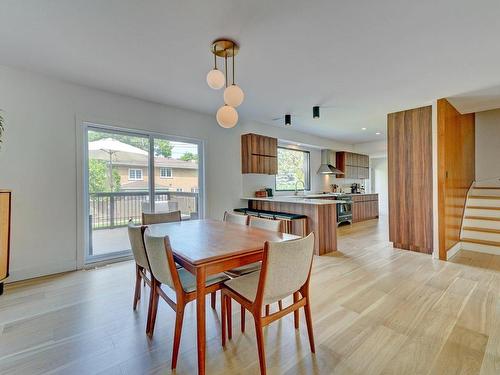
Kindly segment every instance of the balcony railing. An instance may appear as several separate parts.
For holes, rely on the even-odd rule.
[[[143,191],[139,192],[116,192],[90,193],[90,199],[89,206],[90,221],[92,229],[96,229],[113,228],[127,225],[130,218],[136,223],[140,223],[143,210],[143,206],[149,206],[149,192]],[[161,202],[175,202],[182,214],[194,217],[198,217],[198,203],[199,197],[198,193],[184,192],[172,192],[155,192],[155,204]]]

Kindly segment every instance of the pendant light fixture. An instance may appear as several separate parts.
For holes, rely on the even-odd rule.
[[[238,118],[238,114],[235,108],[242,104],[244,97],[244,92],[235,82],[235,57],[239,50],[239,46],[234,41],[226,39],[220,39],[213,42],[211,51],[214,55],[214,69],[207,74],[207,82],[211,88],[222,88],[225,83],[225,88],[223,96],[224,100],[224,105],[217,110],[216,118],[219,125],[225,128],[232,128],[237,124]],[[228,57],[232,58],[232,84],[228,86],[227,72],[228,74],[228,66],[227,61]],[[217,57],[223,57],[225,62],[224,67],[224,74],[217,70]]]
[[[217,57],[215,53],[214,54],[214,67],[207,75],[206,79],[208,84],[210,88],[217,90],[222,88],[225,84],[225,80],[224,75],[221,71],[217,69]]]
[[[285,124],[286,126],[290,126],[291,124],[291,115],[289,114],[285,114]]]
[[[319,119],[320,117],[320,107],[318,106],[313,106],[313,119]]]

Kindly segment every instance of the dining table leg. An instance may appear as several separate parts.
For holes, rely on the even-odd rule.
[[[206,325],[205,318],[206,320],[205,301],[206,297],[205,293],[206,277],[206,271],[204,267],[199,267],[196,271],[196,280],[197,324],[198,367],[198,375],[205,375],[205,362],[206,340]]]

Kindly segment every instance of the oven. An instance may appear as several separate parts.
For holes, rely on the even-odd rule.
[[[340,203],[336,205],[337,209],[337,225],[341,224],[342,223],[347,222],[352,224],[352,197],[348,195],[340,195],[335,199],[345,201],[342,203]]]

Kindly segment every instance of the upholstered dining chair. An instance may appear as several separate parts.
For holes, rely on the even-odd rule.
[[[311,313],[309,287],[313,256],[314,242],[314,232],[304,238],[282,242],[265,242],[261,272],[256,272],[226,281],[222,290],[222,305],[221,309],[222,333],[222,345],[225,346],[226,340],[226,324],[227,326],[229,339],[232,328],[229,319],[231,298],[235,300],[253,315],[254,319],[261,374],[266,375],[266,366],[263,331],[263,327],[293,312],[294,316],[295,328],[299,329],[299,308],[304,307],[311,352],[315,353],[315,348]],[[285,298],[293,294],[293,303],[282,310],[269,315],[262,316],[262,307]]]
[[[170,212],[154,213],[150,213],[142,212],[142,224],[145,225],[165,223],[181,221],[181,211],[174,211]]]
[[[159,297],[163,298],[176,314],[173,347],[171,368],[175,369],[177,363],[185,306],[190,302],[196,299],[196,278],[190,272],[183,268],[176,268],[170,241],[168,236],[162,237],[150,236],[150,229],[144,230],[144,241],[150,269],[152,274],[151,281],[151,289],[148,318],[148,335],[153,336],[157,312]],[[206,282],[206,294],[213,293],[222,287],[224,281],[230,279],[223,273],[219,274],[208,276]],[[169,298],[162,288],[163,284],[175,292],[176,298],[175,302]]]
[[[147,277],[146,271],[150,273],[149,265],[143,240],[143,234],[146,227],[147,226],[135,225],[131,219],[128,224],[128,234],[130,243],[136,266],[136,276],[134,297],[133,304],[133,309],[136,310],[137,304],[141,297],[141,279],[146,284],[151,287],[151,280]]]
[[[249,226],[252,227],[266,230],[271,231],[280,232],[281,230],[281,221],[279,220],[275,220],[250,216],[248,223]]]
[[[248,223],[249,226],[261,229],[278,232],[281,230],[281,220],[276,220],[268,219],[249,216]],[[255,262],[250,264],[242,266],[226,271],[225,273],[232,278],[240,277],[241,276],[261,270],[261,262]],[[245,309],[241,306],[241,331],[244,332],[245,330]],[[265,308],[266,314],[269,315],[270,311],[270,306],[266,304]],[[278,300],[278,306],[279,310],[282,310],[282,301]],[[226,219],[226,216],[223,217]]]
[[[235,214],[225,211],[223,218],[223,221],[233,223],[235,224],[246,225],[248,224],[248,217],[247,215]]]

